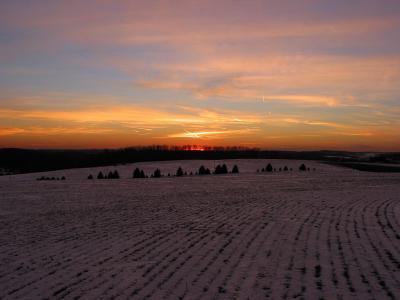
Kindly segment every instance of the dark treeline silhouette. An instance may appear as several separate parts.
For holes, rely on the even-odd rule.
[[[42,176],[36,179],[39,181],[46,180],[66,180],[66,177],[64,176],[60,177],[62,178],[58,177],[54,177]]]
[[[115,172],[110,171],[109,170],[108,175],[104,175],[102,171],[99,172],[97,176],[97,179],[118,179],[120,178],[119,174],[117,170],[113,171]],[[88,177],[88,179],[93,179],[93,176],[90,174]]]
[[[141,147],[118,149],[92,150],[40,150],[20,149],[10,148],[0,149],[0,169],[7,170],[7,173],[17,173],[40,172],[62,169],[105,166],[138,162],[172,160],[203,159],[207,160],[238,159],[294,159],[311,160],[334,161],[360,161],[360,159],[364,159],[362,153],[355,153],[339,151],[270,151],[257,149],[237,147],[205,147],[202,151],[198,150],[187,151],[190,149],[199,149],[195,146],[172,147],[164,146],[149,146],[147,147]],[[399,159],[400,155],[395,153],[387,154],[387,157],[383,153],[373,157],[364,158],[370,161],[392,161]]]

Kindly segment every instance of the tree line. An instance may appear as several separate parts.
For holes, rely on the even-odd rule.
[[[191,150],[194,148],[186,147],[148,146],[150,147],[139,147],[118,149],[90,150],[46,150],[14,149],[10,148],[0,149],[0,168],[4,170],[8,173],[18,173],[41,172],[65,169],[95,167],[151,161],[182,160],[216,160],[239,159],[290,159],[313,160],[328,160],[328,157],[350,155],[346,152],[330,151],[307,151],[303,152],[289,151],[274,151],[262,150],[255,148],[231,147],[210,147],[203,149],[207,151]]]
[[[180,177],[190,175],[209,175],[230,174],[239,174],[239,167],[235,164],[232,168],[230,172],[226,164],[218,164],[213,171],[203,165],[200,166],[198,170],[194,174],[192,171],[189,173],[185,171],[179,166],[174,174],[168,173],[165,176],[158,167],[150,175],[146,175],[143,169],[135,168],[132,174],[132,178],[152,178],[169,177],[173,176]],[[286,166],[278,168],[280,169],[275,168],[269,163],[266,167],[261,169],[257,169],[257,173],[261,172],[292,171],[294,170]],[[115,172],[109,171],[107,176],[101,170],[97,175],[96,179],[118,179],[120,178],[119,174],[117,170],[113,171]],[[299,166],[299,171],[311,171],[311,168],[307,167],[304,163]],[[87,178],[91,180],[95,177],[90,173]],[[314,172],[317,169],[313,168]]]

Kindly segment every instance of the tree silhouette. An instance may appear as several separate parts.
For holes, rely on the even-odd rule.
[[[214,172],[214,174],[224,174],[228,173],[228,170],[226,164],[220,165],[218,164],[215,169]]]
[[[284,171],[288,171],[289,170],[287,166],[285,166],[284,169]]]
[[[62,175],[61,180],[66,180],[66,178],[67,177],[63,176]]]
[[[234,165],[232,171],[232,173],[239,173],[239,169],[237,165]]]
[[[201,165],[198,172],[199,175],[206,175],[207,173],[206,172],[206,168],[202,165]]]
[[[179,177],[184,175],[183,171],[181,167],[179,167],[176,172],[176,176],[180,176]]]
[[[142,178],[141,176],[141,172],[139,168],[135,168],[134,172],[133,173],[133,178]]]
[[[273,170],[273,168],[271,164],[269,163],[266,168],[265,171],[268,172],[272,172]]]
[[[304,163],[300,165],[299,170],[302,171],[306,171],[307,169]]]
[[[116,169],[113,173],[113,179],[119,179],[120,178],[119,174],[117,170]]]
[[[145,174],[143,170],[141,170],[140,173],[140,178],[147,178],[147,176],[145,176]]]
[[[100,171],[97,176],[97,179],[104,179],[104,176],[102,172]]]
[[[93,179],[93,175],[91,174],[90,173],[87,179],[92,180]]]
[[[160,169],[157,168],[154,172],[152,176],[155,178],[160,178],[161,177],[161,173]]]

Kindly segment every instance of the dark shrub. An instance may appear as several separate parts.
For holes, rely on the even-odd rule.
[[[210,175],[211,173],[210,169],[208,168],[206,168],[205,173],[205,175]]]
[[[262,168],[261,172],[265,172],[265,170],[266,169]]]
[[[206,169],[203,165],[201,166],[200,167],[198,173],[200,175],[206,175],[207,173],[206,174]]]
[[[305,165],[306,164],[301,164],[299,168],[300,171],[306,171],[307,169]]]
[[[184,175],[183,171],[181,167],[179,167],[176,172],[176,176],[183,176]]]
[[[214,174],[221,174],[221,166],[219,164],[215,167]]]
[[[148,176],[145,176],[145,174],[143,170],[141,170],[140,173],[140,178],[148,178]]]
[[[140,169],[139,168],[135,168],[135,169],[133,173],[133,178],[142,178]]]
[[[61,180],[66,180],[65,176],[63,176],[62,175]]]
[[[160,178],[161,177],[161,173],[160,169],[157,168],[154,172],[153,175],[154,178]]]
[[[279,168],[279,172],[283,171],[282,170],[282,168]]]
[[[107,179],[113,179],[114,177],[113,171],[112,173],[110,170],[107,176]]]
[[[192,170],[190,173],[191,177],[193,174]]]
[[[287,166],[285,166],[283,170],[286,171],[288,171],[289,170]]]
[[[120,178],[119,174],[117,170],[116,169],[113,173],[113,177],[111,178],[115,179],[119,179]]]
[[[51,177],[51,180],[55,180],[55,177]]]
[[[97,176],[97,179],[104,179],[104,176],[102,172],[100,171]]]
[[[92,174],[89,174],[88,178],[86,179],[92,180],[93,178]]]
[[[234,165],[232,171],[232,173],[239,173],[239,169],[237,165]]]
[[[266,168],[265,171],[268,172],[272,172],[273,170],[273,168],[271,164],[269,163]]]
[[[228,172],[228,170],[226,164],[222,164],[224,165],[217,165],[214,171],[214,174],[227,174]]]

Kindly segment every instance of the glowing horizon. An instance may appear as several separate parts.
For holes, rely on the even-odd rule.
[[[242,146],[270,149],[308,150],[331,149],[362,151],[400,151],[400,25],[400,3],[394,0],[318,1],[310,0],[288,1],[132,1],[118,2],[96,1],[41,1],[3,1],[0,6],[0,147],[47,148],[113,148],[155,144],[178,145]]]

